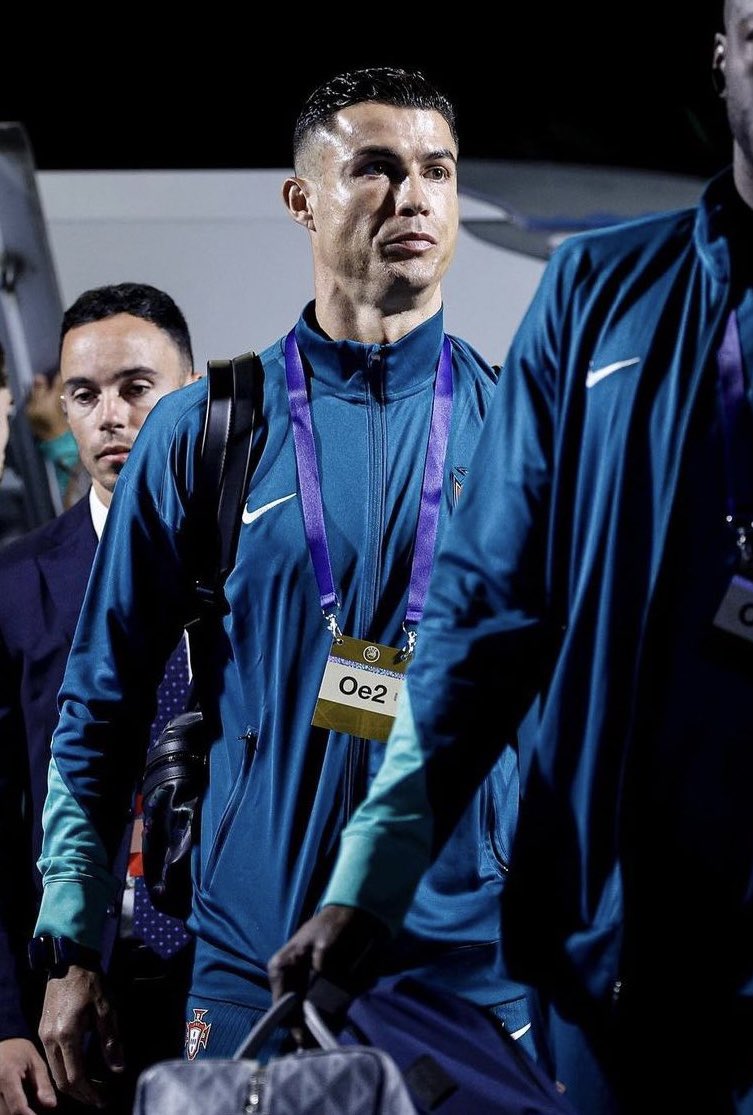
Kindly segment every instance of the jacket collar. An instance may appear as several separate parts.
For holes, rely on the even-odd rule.
[[[734,184],[732,167],[728,166],[709,181],[702,195],[698,208],[695,227],[695,240],[697,248],[705,266],[717,281],[726,284],[731,283],[732,267],[730,246],[740,241],[736,233],[739,227],[742,202]]]
[[[325,335],[317,324],[312,300],[305,308],[295,328],[295,335],[307,370],[319,382],[338,391],[361,396],[367,391],[377,390],[382,399],[411,392],[433,381],[438,363],[444,334],[442,309],[394,343],[385,345],[369,344],[348,340],[334,341]]]

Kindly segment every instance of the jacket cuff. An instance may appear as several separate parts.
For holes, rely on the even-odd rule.
[[[39,913],[34,933],[35,937],[44,933],[68,938],[88,948],[101,950],[103,931],[108,909],[112,899],[111,888],[95,879],[90,878],[83,880],[60,879],[48,881],[45,885]]]

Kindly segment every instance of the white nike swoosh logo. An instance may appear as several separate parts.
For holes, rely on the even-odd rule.
[[[590,388],[603,379],[617,371],[640,362],[640,357],[635,357],[619,361],[613,363],[596,370],[591,370],[586,374],[585,384],[586,388]]]
[[[515,1031],[510,1033],[510,1037],[514,1040],[517,1040],[525,1034],[532,1027],[530,1022],[519,1029]]]
[[[291,494],[278,498],[252,511],[249,510],[247,504],[242,513],[242,522],[245,524],[250,524],[254,522],[271,509],[295,497],[297,493],[291,493]]]

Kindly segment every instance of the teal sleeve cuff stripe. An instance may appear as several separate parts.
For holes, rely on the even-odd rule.
[[[409,908],[420,879],[430,864],[433,826],[420,747],[406,686],[403,691],[394,725],[387,743],[383,762],[367,796],[343,832],[340,852],[322,903],[355,906],[368,911],[383,921],[394,935],[399,929]]]
[[[44,832],[42,850],[38,865],[43,877],[43,896],[35,933],[45,932],[68,937],[87,947],[99,949],[108,906],[115,901],[119,888],[118,882],[110,872],[104,847],[90,821],[65,784],[53,758],[49,764],[48,793],[43,813]]]

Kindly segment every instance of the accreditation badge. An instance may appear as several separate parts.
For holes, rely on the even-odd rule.
[[[403,650],[378,643],[342,636],[333,641],[327,661],[311,725],[368,739],[386,741],[395,718],[397,704],[409,659]]]
[[[714,620],[715,626],[727,632],[741,637],[749,642],[753,642],[753,581],[741,575],[734,575],[722,600]]]

